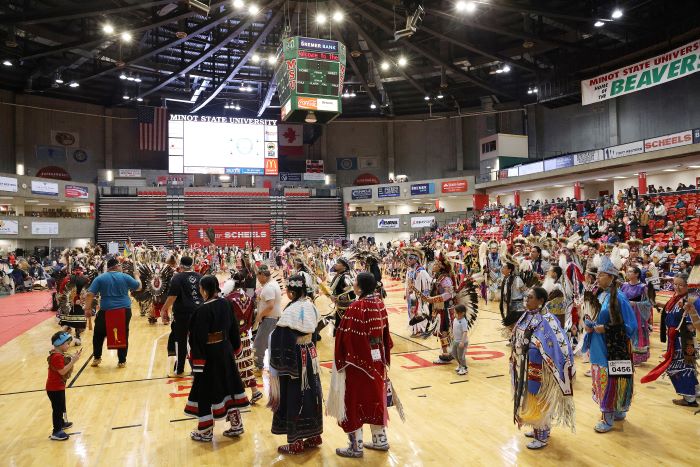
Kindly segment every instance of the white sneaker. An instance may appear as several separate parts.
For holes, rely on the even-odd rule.
[[[459,375],[467,375],[468,373],[468,369],[464,367],[461,367],[457,373]]]

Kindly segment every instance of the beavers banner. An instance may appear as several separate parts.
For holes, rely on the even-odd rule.
[[[700,39],[668,52],[660,55],[595,77],[581,82],[582,105],[587,105],[630,93],[647,89],[680,78],[693,74],[700,69]]]
[[[271,250],[271,245],[270,228],[269,224],[218,224],[214,225],[196,224],[188,224],[188,242],[190,246],[196,245],[203,246],[211,245],[206,233],[208,228],[213,228],[215,233],[215,244],[218,246],[237,246],[243,248],[247,244],[253,247],[260,247],[261,250],[266,251]]]

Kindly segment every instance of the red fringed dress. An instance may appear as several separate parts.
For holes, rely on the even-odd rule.
[[[367,424],[386,426],[388,417],[387,406],[386,374],[390,361],[390,351],[393,345],[389,331],[388,317],[383,301],[376,293],[354,301],[347,310],[341,321],[335,337],[335,363],[337,370],[345,372],[345,392],[344,396],[346,415],[346,419],[338,423],[346,433],[352,432]]]

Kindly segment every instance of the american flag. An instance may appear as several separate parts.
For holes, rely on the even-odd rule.
[[[146,151],[165,151],[167,147],[166,141],[167,139],[167,109],[164,107],[154,107],[140,106],[137,111],[138,113],[139,135],[139,149]]]

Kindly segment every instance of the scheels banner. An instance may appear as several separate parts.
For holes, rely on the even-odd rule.
[[[270,228],[269,224],[220,224],[216,225],[200,224],[188,224],[188,244],[191,246],[195,245],[206,246],[210,244],[206,232],[209,227],[213,228],[215,235],[215,244],[218,246],[237,246],[242,248],[248,245],[255,247],[259,247],[263,251],[271,249],[271,243]]]
[[[643,90],[694,74],[700,67],[700,39],[699,39],[671,51],[643,61],[609,72],[581,82],[582,105],[586,105],[623,95]]]

